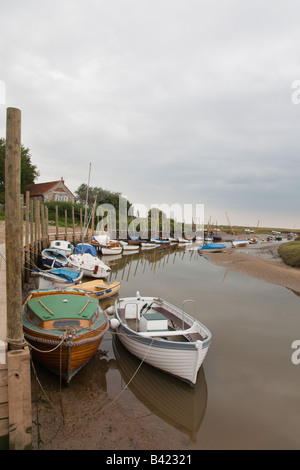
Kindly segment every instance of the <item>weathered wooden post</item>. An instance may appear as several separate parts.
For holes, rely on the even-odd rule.
[[[29,278],[30,263],[29,261],[30,257],[29,242],[29,226],[30,220],[29,222],[30,206],[30,193],[28,190],[26,193],[26,202],[25,223],[25,282],[28,282]]]
[[[59,238],[58,223],[58,207],[56,204],[55,208],[56,220],[55,218],[56,222],[56,240],[60,239]]]
[[[9,449],[21,450],[31,448],[31,427],[32,423],[31,410],[30,356],[27,346],[24,349],[22,318],[22,261],[23,239],[20,235],[23,231],[23,221],[21,215],[20,180],[21,172],[21,110],[14,108],[7,108],[6,150],[5,155],[5,232],[6,254],[6,282],[7,326],[7,340],[9,347],[7,354],[8,391]]]
[[[68,226],[67,215],[67,211],[65,208],[65,240],[68,240],[67,228]]]
[[[22,306],[22,276],[21,272],[22,250],[20,233],[21,227],[20,189],[21,131],[21,114],[20,110],[13,108],[7,108],[7,132],[5,162],[5,230],[6,252],[6,282],[7,304],[7,336],[15,343],[10,347],[13,349],[20,349],[15,344],[23,337],[22,318],[21,314]]]
[[[72,217],[73,233],[73,244],[75,247],[75,219],[74,208],[74,204],[72,207]]]

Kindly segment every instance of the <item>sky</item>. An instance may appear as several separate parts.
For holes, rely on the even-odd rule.
[[[20,108],[22,113],[22,144],[30,150],[32,163],[41,171],[36,183],[63,179],[73,193],[83,183],[87,183],[91,164],[90,185],[122,193],[130,202],[148,207],[155,204],[204,206],[204,217],[213,223],[239,225],[300,229],[299,190],[300,174],[300,4],[298,0],[210,0],[51,0],[1,0],[0,81],[0,137],[6,137],[6,107]]]

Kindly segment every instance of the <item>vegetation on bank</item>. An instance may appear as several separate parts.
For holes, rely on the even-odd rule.
[[[278,251],[279,254],[284,262],[289,265],[293,267],[299,267],[300,269],[300,236],[293,241],[288,242],[280,245]]]

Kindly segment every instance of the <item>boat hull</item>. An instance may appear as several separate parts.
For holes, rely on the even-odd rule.
[[[141,360],[188,383],[191,387],[196,383],[198,371],[204,360],[208,350],[211,340],[211,334],[203,325],[179,309],[164,301],[163,308],[168,307],[182,322],[182,316],[184,316],[184,322],[188,321],[189,327],[196,322],[203,334],[207,338],[200,341],[199,339],[187,341],[168,340],[168,331],[163,333],[167,337],[148,336],[143,332],[137,332],[130,328],[124,319],[123,306],[122,302],[128,300],[129,304],[133,305],[138,300],[135,298],[129,298],[116,301],[115,308],[115,315],[119,325],[117,328],[118,335],[120,340],[126,349]],[[150,304],[155,299],[144,297],[142,301]]]
[[[65,267],[68,263],[68,259],[65,254],[55,249],[46,249],[42,251],[42,262],[44,267],[47,268],[56,268]]]
[[[94,280],[92,281],[85,282],[81,284],[80,284],[79,288],[80,290],[84,290],[87,294],[88,296],[92,297],[97,298],[101,300],[105,298],[111,297],[115,295],[119,292],[120,288],[120,283],[116,281],[111,284],[104,283],[103,281]]]
[[[68,265],[79,269],[83,271],[83,275],[89,277],[100,279],[105,278],[109,275],[111,269],[100,260],[87,253],[82,255],[78,254],[72,254],[68,259]]]
[[[202,253],[207,252],[205,253],[209,252],[213,253],[214,252],[225,252],[223,251],[227,248],[225,244],[209,243],[207,244],[202,246],[198,251]]]
[[[244,247],[249,245],[249,240],[233,240],[231,243],[233,247]]]
[[[32,355],[34,359],[49,370],[60,376],[68,384],[73,376],[93,357],[100,345],[104,335],[109,327],[109,322],[106,313],[102,312],[98,320],[92,328],[80,328],[76,330],[71,327],[67,327],[62,330],[54,329],[43,329],[32,323],[29,319],[28,307],[26,302],[23,307],[23,326],[24,336],[28,344],[32,351]],[[48,291],[53,293],[48,295],[57,295],[56,291]],[[43,301],[47,294],[43,293],[41,297]],[[86,297],[81,293],[76,294],[72,291],[72,295],[80,295]],[[66,290],[63,295],[68,295]]]
[[[70,287],[78,283],[82,280],[83,276],[83,272],[79,270],[74,268],[74,269],[70,268],[66,269],[66,273],[73,272],[73,276],[68,279],[65,277],[61,277],[55,274],[56,271],[65,269],[66,268],[59,268],[51,270],[51,269],[43,271],[39,270],[34,270],[30,273],[33,278],[36,289],[40,290],[41,289],[48,289],[57,288],[62,289],[66,287]]]

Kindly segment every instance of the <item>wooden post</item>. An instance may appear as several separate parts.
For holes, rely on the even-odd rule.
[[[34,240],[34,205],[33,200],[30,200],[30,261],[31,267],[34,263],[34,251],[35,247]]]
[[[68,238],[67,231],[67,211],[65,208],[65,240],[69,239]]]
[[[41,252],[45,247],[46,249],[45,242],[45,229],[44,216],[45,212],[44,209],[44,205],[45,204],[41,203]]]
[[[45,227],[46,241],[46,245],[48,248],[49,244],[49,219],[48,208],[49,207],[45,206]]]
[[[80,208],[80,239],[81,243],[83,241],[82,234],[82,208]]]
[[[30,356],[28,348],[23,348],[22,301],[22,262],[23,240],[23,221],[21,215],[20,180],[21,172],[21,110],[14,108],[7,108],[6,148],[5,155],[5,232],[6,254],[6,293],[7,315],[7,340],[9,347],[7,354],[8,394],[9,445],[9,449],[23,450],[31,447],[31,424],[32,420],[31,407]]]
[[[73,245],[75,245],[75,221],[74,206],[72,206],[72,216],[73,232]]]
[[[58,207],[56,204],[55,208],[56,214],[56,239],[57,241],[59,236],[58,231]]]
[[[31,400],[30,357],[28,347],[23,350],[8,351],[8,389],[9,431],[9,450],[31,450],[32,446],[32,423]]]
[[[38,245],[37,243],[38,249],[39,254],[42,250],[41,245],[41,233],[40,216],[40,201],[41,200],[37,199],[37,207],[36,205],[37,212],[37,230],[38,236],[37,234],[37,239]]]
[[[30,192],[26,191],[26,202],[25,223],[25,272],[25,282],[28,282],[29,278],[30,263],[29,260],[30,256],[29,243],[29,216],[30,196]]]
[[[7,108],[6,150],[5,155],[5,229],[6,251],[6,282],[7,316],[7,337],[13,341],[10,345],[11,349],[19,349],[18,342],[22,343],[23,334],[22,319],[22,277],[21,270],[22,250],[20,233],[21,227],[20,193],[21,157],[21,110],[14,108]]]

